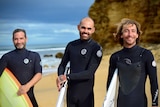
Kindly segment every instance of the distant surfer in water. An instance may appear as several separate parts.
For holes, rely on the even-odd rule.
[[[4,54],[0,60],[0,75],[1,75],[4,69],[7,68],[12,72],[21,84],[17,93],[19,95],[21,95],[27,93],[33,105],[33,107],[38,107],[38,105],[34,95],[34,85],[41,79],[42,75],[42,67],[40,63],[41,61],[39,54],[35,52],[30,51],[26,49],[26,44],[27,40],[26,31],[23,29],[15,29],[13,32],[13,42],[16,49],[5,54]],[[10,88],[9,86],[8,88]]]
[[[94,22],[91,18],[87,17],[86,17],[84,18],[83,18],[78,26],[79,33],[80,35],[80,39],[75,40],[71,42],[69,42],[66,48],[64,55],[60,64],[58,68],[58,75],[57,82],[58,90],[60,90],[61,86],[60,84],[67,80],[68,79],[67,99],[67,107],[94,107],[94,94],[93,90],[94,84],[94,76],[97,69],[101,61],[102,57],[102,49],[100,45],[92,39],[91,38],[91,37],[95,30],[94,26]],[[70,74],[64,75],[63,76],[67,63],[70,62]]]
[[[109,86],[114,72],[116,68],[118,68],[119,82],[119,86],[117,103],[117,107],[151,107],[151,105],[147,105],[147,98],[145,92],[145,84],[147,76],[148,75],[150,80],[151,88],[152,102],[152,107],[158,107],[158,93],[159,93],[158,89],[157,74],[157,70],[156,63],[152,54],[151,51],[141,47],[138,44],[140,37],[141,33],[140,25],[137,21],[125,18],[119,24],[117,28],[117,31],[115,35],[121,46],[123,46],[123,49],[112,54],[110,58],[109,67],[109,71],[107,85],[107,90]]]

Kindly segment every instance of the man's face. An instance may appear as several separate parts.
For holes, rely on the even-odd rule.
[[[122,33],[121,38],[123,38],[123,45],[126,47],[131,47],[135,45],[136,44],[136,40],[138,37],[136,25],[132,24],[126,24],[128,25],[123,25]]]
[[[25,48],[27,40],[27,38],[25,36],[24,32],[23,32],[19,31],[21,32],[16,32],[13,37],[13,42],[16,49],[21,49]]]
[[[78,24],[78,28],[80,35],[80,39],[83,40],[88,40],[90,37],[91,39],[91,37],[95,30],[93,22],[89,20],[84,20],[79,26]]]

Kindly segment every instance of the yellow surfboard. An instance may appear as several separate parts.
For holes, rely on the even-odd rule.
[[[9,69],[5,68],[5,69],[2,74],[0,78],[0,107],[33,107],[33,106],[27,94],[24,94],[20,96],[17,95],[17,92],[20,86],[20,84],[18,80],[16,78],[11,72]]]

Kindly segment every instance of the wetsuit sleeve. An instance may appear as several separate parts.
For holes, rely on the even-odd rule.
[[[115,54],[112,54],[109,61],[109,71],[108,69],[109,73],[108,71],[108,77],[106,85],[107,87],[106,86],[107,90],[108,90],[111,80],[113,76],[114,72],[116,68],[116,66],[117,58]]]
[[[102,57],[102,49],[99,45],[95,45],[97,46],[94,46],[92,54],[88,63],[88,65],[86,69],[86,70],[83,71],[78,73],[73,73],[69,74],[69,76],[71,80],[82,80],[94,78],[94,75],[101,61]]]
[[[58,68],[58,76],[61,75],[63,75],[65,71],[66,66],[69,60],[69,50],[68,52],[70,45],[69,43],[66,48],[62,59],[60,64]]]
[[[36,56],[35,65],[35,73],[42,73],[42,68],[40,55],[38,53],[34,54],[36,55],[35,58]]]
[[[154,57],[150,51],[148,50],[149,51],[146,50],[143,56],[144,56],[144,59],[146,59],[146,69],[149,76],[151,88],[152,100],[152,106],[158,106],[158,95],[159,91],[158,93],[158,87],[157,74],[157,70],[156,63],[154,59]]]
[[[2,75],[3,71],[7,65],[7,61],[5,60],[5,56],[3,55],[0,60],[0,77]]]

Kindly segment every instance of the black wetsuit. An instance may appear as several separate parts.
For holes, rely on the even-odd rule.
[[[23,85],[30,81],[37,72],[42,73],[42,67],[40,63],[41,61],[39,54],[34,52],[29,51],[25,49],[21,49],[23,50],[14,50],[8,53],[4,54],[0,60],[0,75],[1,75],[4,69],[5,68],[7,67],[15,76],[22,85]],[[33,105],[33,107],[38,107],[38,105],[35,98],[33,91],[34,87],[31,87],[27,94],[28,94],[29,97]]]
[[[157,106],[158,104],[158,90],[157,73],[156,62],[155,64],[154,58],[152,54],[149,50],[142,48],[136,45],[137,46],[135,46],[131,48],[124,48],[121,50],[111,55],[110,62],[108,79],[107,86],[108,89],[115,68],[118,68],[119,72],[118,74],[119,76],[119,80],[120,84],[119,87],[117,103],[117,107],[147,107],[147,98],[145,92],[145,84],[147,76],[148,75],[150,80],[151,88],[152,100],[152,104],[153,106]]]
[[[67,94],[67,107],[94,107],[94,94],[93,90],[94,84],[94,75],[101,61],[102,55],[102,50],[101,46],[97,44],[94,40],[91,39],[86,41],[83,41],[79,39],[69,43],[66,48],[65,53],[61,62],[58,69],[58,75],[64,74],[65,68],[67,63],[70,61],[70,68],[71,70],[69,75],[68,75],[70,79],[69,80]]]

